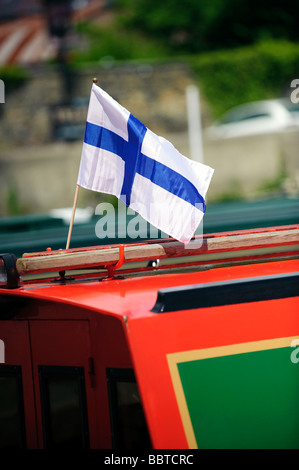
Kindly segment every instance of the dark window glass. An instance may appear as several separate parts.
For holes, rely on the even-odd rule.
[[[145,419],[138,389],[133,370],[127,369],[107,369],[107,375],[110,406],[112,434],[112,443],[114,448],[119,449],[151,449],[151,443]]]
[[[21,366],[16,366],[0,365],[0,449],[17,449],[25,447],[25,434],[24,417],[23,396],[22,387]]]
[[[272,116],[268,113],[264,112],[265,113],[259,112],[261,113],[254,113],[246,115],[240,118],[240,121],[248,120],[252,119],[256,119],[266,117],[270,117]]]
[[[41,393],[41,399],[43,418],[44,444],[44,448],[61,448],[65,449],[72,448],[88,448],[88,429],[86,400],[84,376],[84,368],[78,367],[39,366],[39,370]]]

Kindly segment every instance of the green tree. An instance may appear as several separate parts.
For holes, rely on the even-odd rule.
[[[176,51],[197,52],[214,49],[219,49],[249,44],[264,39],[286,39],[294,41],[299,41],[299,30],[297,23],[299,16],[299,0],[289,0],[286,7],[285,0],[166,0],[162,2],[153,0],[117,0],[116,4],[123,9],[123,20],[126,25],[162,40],[172,49]]]

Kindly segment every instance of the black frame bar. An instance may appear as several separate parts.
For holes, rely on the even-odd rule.
[[[299,296],[299,272],[291,273],[232,280],[185,286],[181,286],[173,288],[167,288],[159,290],[156,302],[152,310],[155,313],[162,313],[175,311],[228,305],[276,299]]]

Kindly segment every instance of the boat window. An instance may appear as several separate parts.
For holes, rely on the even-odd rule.
[[[39,372],[43,421],[44,447],[54,449],[65,448],[63,449],[74,448],[88,448],[89,444],[88,433],[87,412],[85,388],[84,373],[84,368],[80,367],[46,366],[39,366]]]
[[[120,449],[148,449],[152,448],[148,431],[137,385],[133,370],[129,369],[107,369],[107,378],[110,407],[111,422],[112,442],[113,448]]]
[[[0,449],[19,449],[25,447],[25,432],[24,415],[23,396],[22,385],[21,366],[0,365]]]

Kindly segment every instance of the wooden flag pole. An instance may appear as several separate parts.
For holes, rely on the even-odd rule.
[[[74,201],[73,205],[71,218],[68,235],[66,246],[66,249],[69,249],[71,236],[73,226],[75,215],[76,208],[78,197],[79,191],[79,187],[80,187],[77,183],[75,194]],[[97,78],[93,78],[93,83],[95,83],[95,85],[98,81]]]
[[[67,241],[66,245],[66,249],[68,249],[69,248],[71,236],[73,225],[75,214],[78,197],[79,191],[80,186],[77,183],[75,194],[71,217],[69,229]]]

